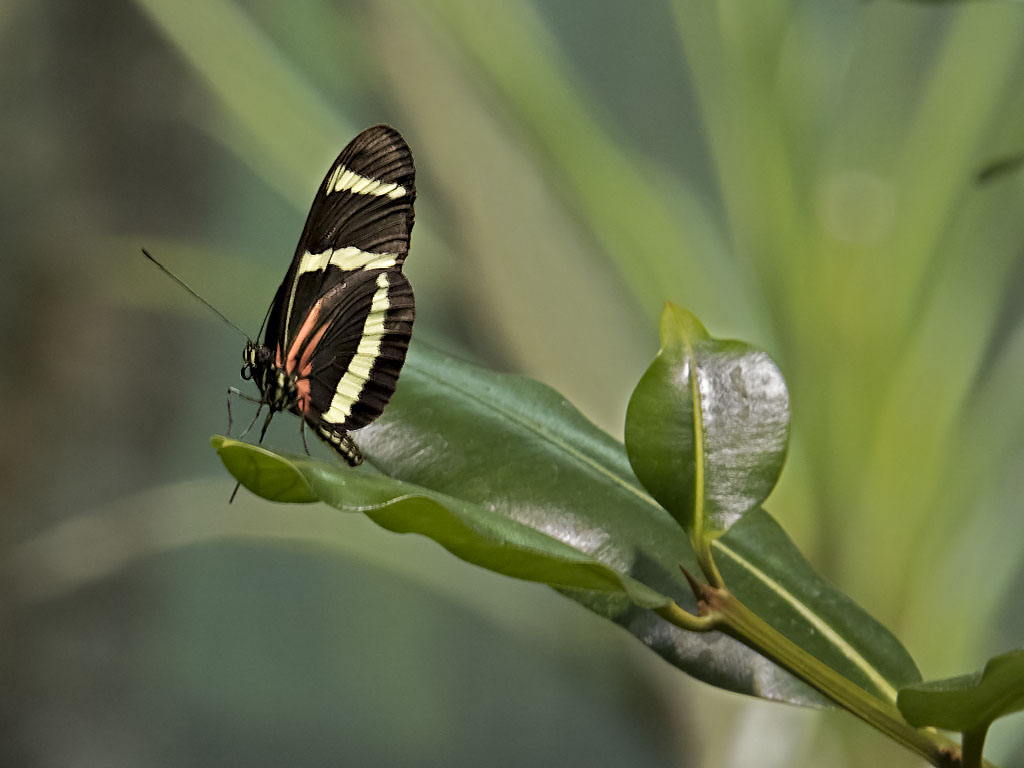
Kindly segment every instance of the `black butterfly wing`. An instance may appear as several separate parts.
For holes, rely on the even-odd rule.
[[[415,313],[412,287],[401,271],[391,270],[358,270],[333,287],[317,301],[305,318],[288,353],[287,366],[298,378],[299,400],[295,410],[323,437],[358,429],[379,416],[394,391],[409,345]]]
[[[415,172],[411,151],[402,136],[390,126],[379,125],[364,130],[344,148],[322,182],[315,198],[289,270],[272,303],[267,321],[264,344],[273,350],[289,348],[313,305],[332,288],[361,270],[400,270],[408,253],[410,236],[414,221]]]

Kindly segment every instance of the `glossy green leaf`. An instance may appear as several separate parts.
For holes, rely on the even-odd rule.
[[[264,449],[217,436],[210,440],[225,466],[234,477],[256,495],[275,501],[290,503],[312,503],[320,500],[302,474],[291,462]]]
[[[950,678],[923,682],[905,687],[899,692],[898,705],[906,720],[916,727],[931,726],[953,731],[969,732],[987,728],[995,719],[1024,709],[1024,649],[1018,649],[990,659],[982,672]]]
[[[729,588],[746,604],[793,642],[842,673],[851,680],[883,700],[894,702],[900,687],[920,680],[921,676],[912,658],[896,638],[883,626],[814,570],[779,524],[761,508],[746,515],[724,535],[713,542],[715,560]]]
[[[406,482],[405,491],[421,497],[433,491],[445,506],[458,500],[506,519],[559,540],[580,553],[693,610],[696,604],[678,565],[697,569],[687,536],[666,511],[644,491],[631,470],[623,445],[598,429],[553,389],[526,378],[494,373],[445,356],[414,341],[395,396],[380,419],[356,435],[367,461],[387,470],[391,480],[341,466],[329,468],[302,458],[291,461],[316,491],[340,504],[355,490],[356,477],[373,477],[360,483]],[[756,511],[714,544],[723,571],[745,603],[797,643],[814,637],[813,653],[854,680],[878,678],[882,694],[918,677],[912,662],[896,641],[869,616],[816,575],[766,512]],[[620,624],[671,663],[698,678],[722,688],[807,706],[826,705],[821,695],[734,639],[719,633],[700,634],[679,630],[622,592],[561,587],[562,591],[597,613]],[[371,497],[370,506],[382,503],[390,491]],[[404,524],[416,526],[415,513]]]
[[[767,354],[743,342],[713,339],[692,313],[669,303],[661,318],[661,349],[633,392],[627,412],[625,436],[630,463],[640,481],[692,536],[722,532],[765,500],[777,482],[785,460],[789,434],[789,398],[782,375]]]
[[[433,539],[461,559],[506,575],[559,587],[618,594],[645,608],[656,608],[670,603],[665,597],[558,540],[479,505],[446,496],[372,472],[356,471],[303,457],[285,457],[256,446],[218,436],[211,440],[229,471],[251,491],[271,501],[288,502],[323,501],[343,511],[362,512],[383,528],[400,533],[418,533]]]

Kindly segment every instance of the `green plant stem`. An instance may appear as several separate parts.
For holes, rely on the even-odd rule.
[[[983,765],[982,755],[983,751],[983,747],[989,726],[987,724],[982,727],[964,733],[962,748],[963,752],[962,759],[962,768],[978,768]]]
[[[690,631],[701,632],[707,632],[715,629],[715,619],[711,616],[696,616],[684,610],[674,602],[669,605],[655,610],[663,618],[676,626]]]
[[[895,704],[877,698],[791,641],[754,613],[726,588],[692,584],[701,605],[701,616],[695,617],[677,608],[678,612],[690,618],[688,627],[673,620],[677,613],[666,609],[659,610],[659,615],[687,630],[694,624],[693,618],[709,619],[713,627],[739,640],[789,671],[873,727],[932,763],[943,768],[960,764],[961,749],[957,744],[933,731],[914,728],[905,721]]]
[[[698,563],[703,573],[712,587],[719,588],[724,588],[724,579],[721,575],[713,556],[712,545],[712,538],[705,536],[700,540],[692,540]]]

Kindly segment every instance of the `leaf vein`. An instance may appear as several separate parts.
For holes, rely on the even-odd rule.
[[[891,702],[895,703],[897,696],[897,689],[861,653],[795,595],[781,584],[718,539],[713,542],[714,547],[745,569],[772,590],[783,600],[791,606],[802,616],[846,658],[864,673]]]

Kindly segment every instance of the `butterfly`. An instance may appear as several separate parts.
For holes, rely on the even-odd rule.
[[[380,415],[395,390],[410,341],[415,313],[414,291],[402,270],[408,252],[414,219],[415,173],[411,151],[398,130],[382,124],[363,130],[342,150],[318,189],[289,269],[274,297],[257,340],[248,340],[243,351],[242,378],[254,381],[261,395],[257,399],[231,388],[228,398],[230,432],[230,400],[232,393],[260,404],[251,428],[265,405],[269,410],[260,435],[261,444],[273,415],[288,410],[302,418],[304,443],[306,426],[354,467],[364,459],[350,432],[366,426]]]

